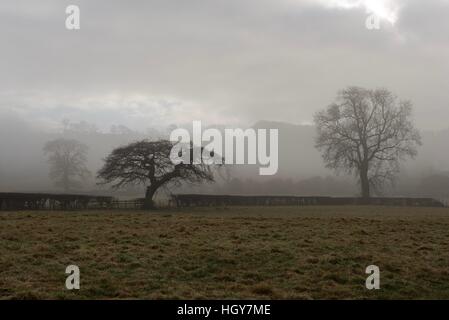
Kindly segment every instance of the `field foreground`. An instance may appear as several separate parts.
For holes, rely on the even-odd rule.
[[[345,207],[252,207],[248,208],[206,208],[149,212],[124,211],[102,212],[0,212],[0,299],[71,299],[102,298],[123,299],[134,298],[157,299],[236,299],[355,299],[359,298],[414,299],[449,299],[449,208]],[[65,268],[72,264],[79,266],[81,273],[81,290],[69,291],[65,288]],[[365,286],[365,268],[372,264],[379,266],[381,273],[381,290],[367,290]]]

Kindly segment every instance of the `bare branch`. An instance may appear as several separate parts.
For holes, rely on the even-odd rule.
[[[320,150],[327,167],[336,170],[344,170],[349,173],[358,175],[362,186],[362,195],[366,197],[370,196],[369,187],[371,186],[378,191],[385,182],[392,182],[399,169],[399,162],[409,157],[413,158],[417,153],[417,146],[421,145],[421,139],[411,120],[412,106],[408,101],[398,101],[392,93],[385,89],[369,90],[356,87],[349,87],[339,93],[337,103],[332,104],[326,109],[317,113],[314,118],[317,129],[316,147]]]

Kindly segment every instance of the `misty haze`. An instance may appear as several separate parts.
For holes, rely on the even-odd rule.
[[[449,0],[136,0],[129,4],[118,0],[89,0],[59,1],[5,0],[0,3],[0,173],[0,299],[148,299],[152,300],[219,299],[449,299],[448,251],[449,203]],[[174,131],[195,135],[193,124],[200,121],[208,139],[197,144],[172,139]],[[225,151],[225,131],[233,129],[248,135],[237,137]],[[211,309],[189,309],[187,304],[176,313],[183,316]],[[262,165],[261,154],[271,161]],[[235,164],[234,157],[248,162]]]

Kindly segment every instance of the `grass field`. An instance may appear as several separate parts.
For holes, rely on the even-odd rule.
[[[0,299],[84,299],[88,298],[125,299],[134,298],[157,299],[253,298],[258,299],[406,299],[449,299],[449,209],[436,208],[350,207],[254,207],[250,208],[209,208],[149,212],[30,212],[0,213]],[[65,267],[71,264],[79,265],[81,272],[81,291],[68,291],[65,287]],[[372,264],[379,265],[381,272],[381,290],[370,290],[365,289],[365,267]]]

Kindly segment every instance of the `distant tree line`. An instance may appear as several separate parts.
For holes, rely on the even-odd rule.
[[[328,168],[355,175],[359,183],[361,197],[368,198],[374,193],[379,194],[388,183],[393,183],[398,175],[401,161],[417,156],[417,149],[421,144],[421,137],[412,120],[412,102],[399,100],[389,91],[385,89],[370,90],[357,87],[349,87],[339,92],[337,100],[325,109],[315,114],[314,119],[317,131],[316,146]],[[115,189],[139,186],[145,187],[145,208],[149,209],[154,207],[154,196],[161,189],[171,189],[175,186],[191,186],[215,181],[215,168],[204,164],[184,163],[174,165],[169,158],[174,143],[163,139],[157,139],[153,141],[142,140],[116,148],[105,158],[103,166],[96,175],[99,184],[109,185]],[[87,146],[73,139],[57,139],[47,143],[43,149],[48,158],[51,179],[66,192],[76,189],[91,174],[87,168]],[[335,180],[309,180],[304,184],[273,180],[265,188],[256,183],[243,182],[237,179],[231,179],[227,184],[231,191],[242,193],[246,187],[253,192],[289,193],[293,191],[305,193],[314,192],[334,187],[344,190],[351,189],[347,184],[340,184]],[[97,132],[98,128],[85,122],[75,123],[64,121],[64,131]],[[136,133],[123,126],[112,126],[111,134],[131,134]],[[449,183],[443,179],[442,184]]]

